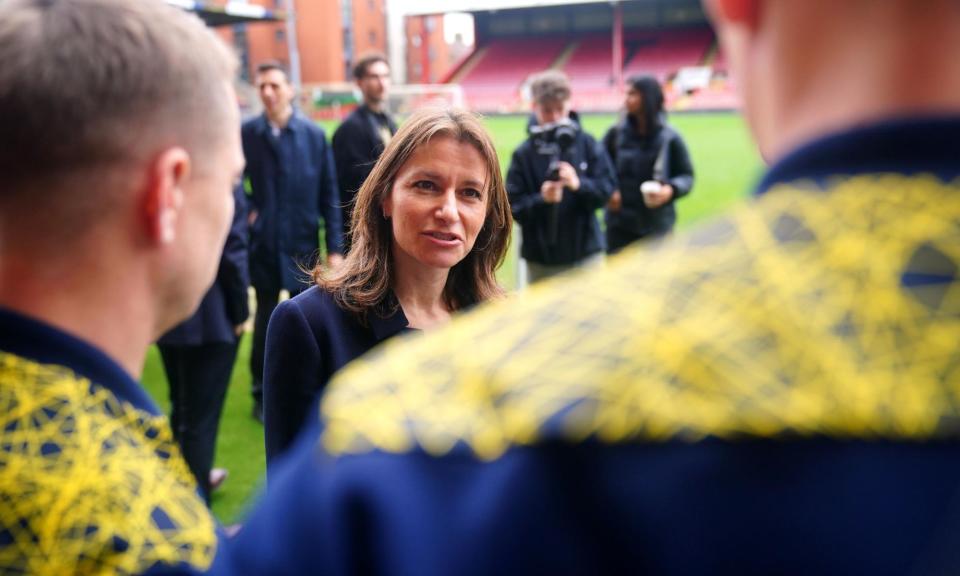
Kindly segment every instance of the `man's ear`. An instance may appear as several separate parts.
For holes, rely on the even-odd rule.
[[[190,155],[182,148],[174,147],[162,151],[150,164],[145,197],[144,213],[147,220],[147,229],[150,240],[160,244],[170,244],[176,237],[177,223],[183,203],[183,184],[189,177],[191,168]]]
[[[724,25],[745,26],[752,31],[756,30],[760,20],[761,0],[705,0],[708,11],[715,23]]]

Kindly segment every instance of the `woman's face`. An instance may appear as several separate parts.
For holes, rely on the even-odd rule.
[[[483,225],[487,211],[488,195],[487,171],[482,155],[473,145],[447,136],[437,136],[419,147],[397,173],[392,189],[383,203],[383,214],[390,220],[393,234],[393,252],[397,258],[407,258],[429,267],[449,269],[466,257],[472,248]]]
[[[629,114],[635,116],[642,116],[644,109],[643,96],[641,92],[632,86],[627,89],[625,100],[625,107],[628,113]]]

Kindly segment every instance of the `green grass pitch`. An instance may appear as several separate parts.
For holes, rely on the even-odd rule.
[[[729,113],[672,115],[668,121],[682,134],[690,149],[696,175],[696,182],[691,195],[678,203],[679,225],[681,229],[719,212],[744,199],[760,174],[761,162],[750,140],[741,116]],[[263,429],[251,416],[250,377],[249,373],[250,333],[243,338],[223,413],[217,445],[217,465],[228,468],[231,476],[213,497],[213,511],[225,525],[240,521],[247,506],[262,485],[264,466]],[[492,135],[505,173],[513,149],[525,139],[526,116],[493,116],[484,120]],[[167,387],[158,352],[154,346],[149,352],[142,379],[145,387],[165,410],[169,410]],[[582,118],[583,128],[599,139],[615,121],[615,115],[590,115]],[[512,249],[498,276],[505,287],[514,288],[517,265],[516,249]],[[329,138],[337,123],[323,123]]]

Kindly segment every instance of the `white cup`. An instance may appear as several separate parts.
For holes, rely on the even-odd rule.
[[[651,201],[651,196],[660,192],[663,186],[660,182],[653,180],[649,180],[641,183],[640,190],[647,204]]]

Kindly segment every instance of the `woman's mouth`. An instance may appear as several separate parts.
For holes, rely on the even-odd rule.
[[[458,235],[452,233],[439,231],[429,231],[422,233],[435,242],[444,245],[454,245],[459,243],[461,239]]]

